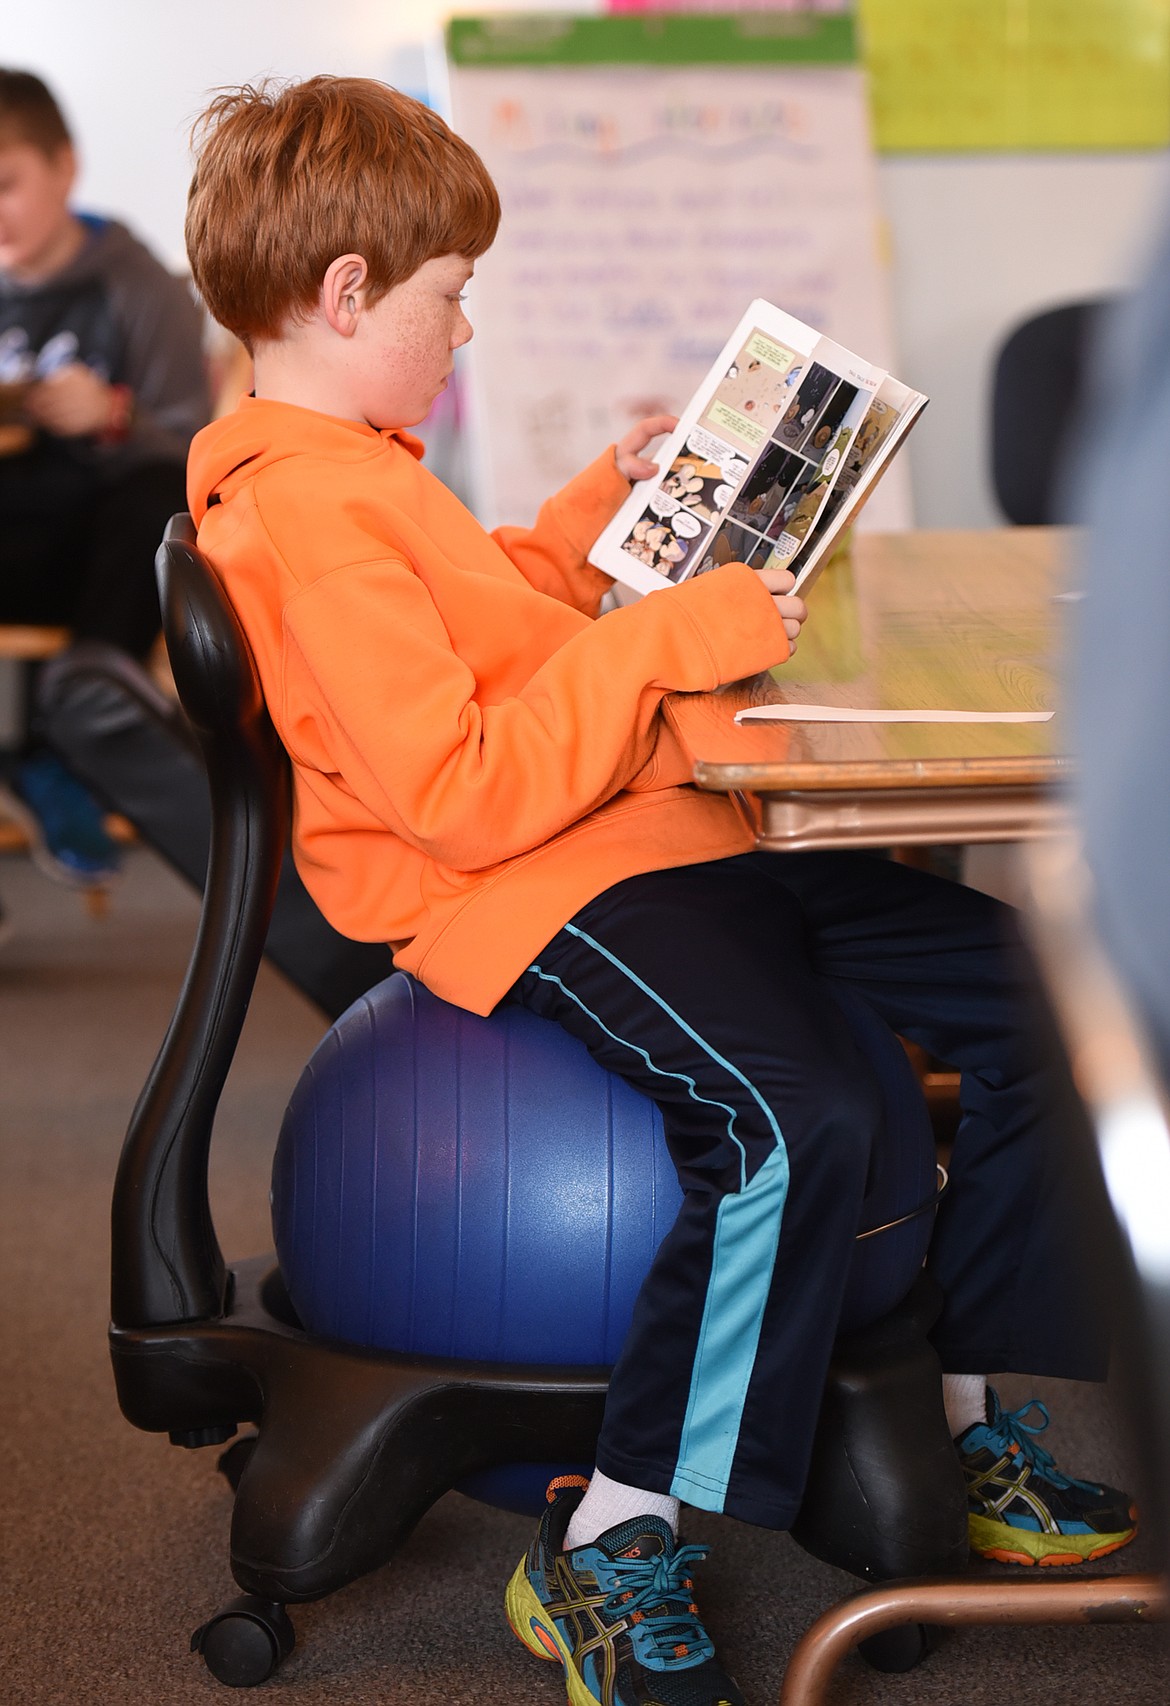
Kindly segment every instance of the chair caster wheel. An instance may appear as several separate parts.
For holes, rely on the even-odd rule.
[[[900,1673],[910,1671],[938,1647],[942,1632],[934,1627],[915,1623],[893,1626],[858,1643],[858,1652],[871,1668],[884,1673]]]
[[[209,1670],[218,1681],[232,1687],[253,1687],[265,1682],[294,1648],[295,1640],[294,1629],[283,1605],[246,1594],[235,1598],[192,1635],[191,1650],[200,1652]]]

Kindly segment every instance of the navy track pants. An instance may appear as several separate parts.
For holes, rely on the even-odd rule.
[[[582,1039],[596,1059],[658,1102],[685,1199],[640,1291],[630,1332],[613,1374],[596,1462],[610,1477],[769,1527],[786,1528],[798,1511],[873,1145],[882,1129],[881,1096],[830,991],[835,981],[850,985],[894,1030],[960,1070],[962,1118],[928,1259],[947,1300],[933,1338],[945,1370],[1102,1377],[1104,1348],[1076,1306],[1059,1146],[1051,1137],[1049,1088],[1026,1043],[1026,977],[1008,909],[979,892],[875,855],[758,853],[631,878],[600,894],[559,931],[508,995]]]

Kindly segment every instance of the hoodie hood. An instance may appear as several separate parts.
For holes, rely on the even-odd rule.
[[[212,505],[227,502],[245,485],[278,463],[308,454],[325,461],[353,465],[377,459],[394,440],[421,462],[425,450],[421,441],[402,429],[377,429],[366,423],[329,415],[295,405],[247,396],[241,400],[234,411],[204,428],[193,440],[188,461],[188,506],[197,528]]]

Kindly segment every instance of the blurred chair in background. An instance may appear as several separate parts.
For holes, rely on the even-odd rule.
[[[991,372],[989,462],[996,502],[1006,521],[1013,526],[1053,526],[1069,520],[1069,498],[1064,477],[1070,454],[1078,439],[1093,348],[1115,299],[1102,296],[1046,308],[1016,324],[1001,342]],[[963,880],[1015,906],[1022,904],[1018,863],[1010,851],[999,845],[975,845],[962,850]]]
[[[1098,298],[1051,307],[1024,320],[1011,331],[998,350],[992,374],[990,453],[993,485],[1000,509],[1013,526],[1049,525],[1063,521],[1061,471],[1074,436],[1093,342],[1110,299]]]

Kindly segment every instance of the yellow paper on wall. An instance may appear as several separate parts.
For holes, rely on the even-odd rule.
[[[1159,148],[1170,142],[1170,0],[859,0],[863,57],[870,73],[877,147],[883,151],[1025,151]]]

